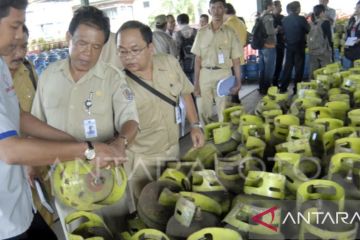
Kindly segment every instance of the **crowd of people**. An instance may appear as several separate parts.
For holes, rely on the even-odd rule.
[[[29,31],[24,24],[27,0],[0,0],[0,100],[0,184],[0,239],[57,239],[34,206],[30,186],[39,166],[48,166],[57,162],[65,162],[80,158],[103,168],[123,166],[127,173],[131,199],[136,201],[144,185],[158,177],[159,169],[166,161],[179,159],[179,125],[183,120],[179,103],[183,104],[190,127],[190,134],[194,148],[204,146],[202,125],[213,120],[213,105],[215,101],[218,120],[222,122],[222,113],[230,97],[216,95],[217,82],[234,74],[236,82],[229,92],[235,97],[232,101],[238,101],[238,94],[241,88],[241,78],[240,65],[244,63],[243,47],[248,44],[247,30],[244,21],[237,17],[234,7],[223,0],[209,0],[209,16],[203,13],[200,17],[200,29],[190,28],[188,15],[184,13],[176,16],[177,28],[174,15],[160,15],[155,17],[155,31],[151,30],[149,26],[138,21],[125,22],[116,33],[110,33],[109,20],[101,10],[91,6],[83,6],[75,11],[66,34],[69,50],[68,58],[50,65],[38,79],[33,67],[25,58]],[[271,85],[279,86],[282,92],[287,91],[293,66],[295,66],[295,84],[302,80],[306,42],[306,35],[316,23],[320,25],[328,45],[327,51],[320,54],[309,52],[312,71],[332,61],[332,31],[336,15],[334,10],[327,6],[328,0],[320,0],[320,4],[315,6],[311,25],[300,14],[300,4],[297,0],[287,6],[288,17],[281,15],[281,2],[267,0],[261,18],[266,29],[267,37],[263,48],[259,49],[260,69],[260,93],[265,93]],[[360,37],[359,24],[360,1],[356,13],[349,23],[348,35]],[[72,209],[58,203],[57,209],[61,221]],[[147,168],[138,168],[139,164]]]
[[[260,14],[259,18],[264,24],[267,36],[263,47],[259,49],[259,63],[260,67],[259,90],[260,94],[266,94],[269,86],[277,86],[282,93],[288,92],[288,88],[293,78],[293,93],[296,94],[296,90],[297,83],[304,80],[304,73],[306,48],[308,49],[309,61],[309,77],[311,80],[313,71],[325,66],[334,61],[334,51],[333,36],[336,18],[336,11],[328,6],[330,0],[319,0],[319,4],[313,7],[313,12],[307,16],[300,15],[301,9],[301,3],[297,1],[290,2],[286,7],[287,17],[281,14],[282,10],[281,1],[275,1],[269,0],[264,3],[265,10]],[[359,37],[358,29],[359,21],[357,21],[359,14],[359,6],[360,2],[357,2],[354,15],[351,18],[346,28],[346,39],[350,37]],[[360,47],[358,42],[353,46],[346,46],[345,51],[345,56],[352,61],[360,57],[359,51]]]

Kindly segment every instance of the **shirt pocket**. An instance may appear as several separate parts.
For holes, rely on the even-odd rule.
[[[226,43],[223,43],[219,45],[218,54],[223,54],[225,63],[230,59],[231,53],[230,43],[231,44],[228,40]]]
[[[59,98],[54,97],[50,97],[45,100],[44,101],[44,108],[47,109],[51,110],[52,109],[57,108],[61,105],[59,104],[63,101]]]
[[[182,87],[181,83],[175,80],[169,80],[169,82],[168,83],[161,86],[160,88],[160,92],[174,101],[177,102],[179,96],[181,95]],[[177,78],[179,76],[177,76],[173,78]],[[175,74],[174,72],[173,74]],[[164,101],[163,99],[162,101]]]
[[[104,115],[106,112],[111,111],[112,107],[112,101],[110,100],[105,99],[105,97],[103,96],[96,96],[96,94],[93,98],[92,103],[92,105],[90,109],[91,114],[98,115]],[[84,103],[84,110],[87,111],[87,110]],[[109,112],[108,114],[110,114]]]

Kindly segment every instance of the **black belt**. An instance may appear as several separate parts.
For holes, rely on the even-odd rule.
[[[216,66],[214,67],[205,67],[206,69],[213,70],[218,70],[223,68],[221,68]]]

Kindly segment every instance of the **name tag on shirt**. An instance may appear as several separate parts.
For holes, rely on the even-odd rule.
[[[224,64],[225,62],[224,55],[221,51],[219,54],[218,52],[218,63],[220,64]]]
[[[175,116],[176,124],[180,124],[182,122],[181,111],[180,107],[178,106],[176,106],[175,109]]]
[[[84,128],[85,138],[94,138],[98,136],[97,133],[96,120],[94,119],[87,119],[83,121]]]

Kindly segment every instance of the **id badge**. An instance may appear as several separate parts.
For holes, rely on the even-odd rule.
[[[96,120],[94,119],[87,119],[83,121],[84,128],[85,138],[93,138],[97,137],[97,133]]]
[[[218,55],[218,63],[220,64],[224,64],[225,62],[224,56],[223,52],[219,52]]]
[[[180,107],[178,106],[176,106],[175,109],[175,116],[176,124],[180,124],[182,122],[181,111]]]

